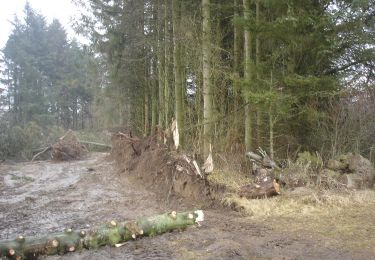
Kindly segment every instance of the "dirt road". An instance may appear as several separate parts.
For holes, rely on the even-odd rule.
[[[113,220],[127,220],[161,213],[170,210],[172,206],[141,185],[118,173],[112,162],[106,159],[106,154],[97,153],[82,161],[57,163],[47,162],[8,164],[0,164],[0,239],[12,238],[20,234],[27,236],[62,230],[68,227],[78,229],[96,225]],[[119,248],[106,247],[96,250],[88,250],[63,256],[41,257],[49,259],[237,259],[335,259],[372,258],[368,253],[348,251],[343,249],[331,248],[324,241],[315,239],[306,234],[288,234],[273,230],[264,223],[257,223],[234,212],[222,209],[205,209],[206,220],[201,227],[189,229],[183,232],[174,232],[153,238],[145,238],[130,242]],[[183,210],[189,207],[181,202],[177,208],[174,203],[173,210]]]

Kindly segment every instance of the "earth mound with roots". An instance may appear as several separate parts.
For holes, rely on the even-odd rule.
[[[206,177],[200,170],[195,160],[189,156],[184,154],[180,154],[174,151],[170,150],[168,146],[158,141],[157,136],[153,136],[141,139],[133,136],[131,134],[117,133],[112,136],[112,144],[111,157],[117,162],[121,173],[139,180],[145,186],[163,197],[169,203],[178,202],[182,199],[189,204],[194,205],[202,205],[207,203],[210,199],[210,189]]]
[[[85,155],[87,154],[87,150],[85,146],[81,144],[78,138],[74,133],[72,130],[68,130],[64,136],[60,137],[58,141],[54,144],[51,147],[51,155],[53,160],[59,161],[63,161],[80,159]]]

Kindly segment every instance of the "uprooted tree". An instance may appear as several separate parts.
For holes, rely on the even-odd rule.
[[[40,152],[33,156],[32,161],[36,160],[40,156],[50,151],[52,159],[58,161],[63,161],[70,160],[79,159],[87,153],[87,149],[84,144],[82,144],[78,137],[74,133],[72,130],[68,130],[63,136],[59,138],[57,142],[50,146],[46,147]]]
[[[189,226],[196,224],[204,220],[204,216],[201,210],[179,213],[174,211],[160,215],[140,219],[136,221],[117,222],[113,221],[94,229],[88,230],[73,231],[72,229],[67,229],[63,232],[50,234],[40,237],[29,237],[19,236],[13,240],[6,240],[0,241],[0,257],[6,257],[12,259],[23,259],[34,258],[39,255],[47,255],[64,254],[70,252],[80,251],[84,248],[89,249],[107,245],[119,247],[123,242],[136,239],[137,237],[150,236],[150,237],[178,229],[184,229]]]

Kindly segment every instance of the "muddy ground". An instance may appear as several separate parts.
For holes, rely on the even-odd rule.
[[[13,238],[20,234],[27,236],[62,230],[67,227],[79,229],[113,220],[129,220],[144,216],[150,216],[172,210],[184,210],[193,207],[182,200],[175,199],[166,203],[164,198],[157,196],[148,188],[123,173],[119,173],[114,164],[103,152],[90,155],[86,160],[59,163],[51,162],[42,162],[7,164],[0,165],[0,239]],[[183,232],[174,232],[151,238],[145,238],[130,242],[119,248],[106,247],[95,250],[88,250],[63,256],[40,257],[44,259],[238,259],[375,259],[374,255],[368,250],[351,250],[332,246],[322,238],[306,233],[288,233],[287,228],[277,229],[266,223],[253,220],[229,209],[205,207],[206,218],[201,227],[192,227]],[[293,225],[292,219],[288,225]]]

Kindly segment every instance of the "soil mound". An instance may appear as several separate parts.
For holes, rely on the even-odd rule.
[[[121,172],[127,174],[127,177],[133,177],[138,180],[145,186],[163,197],[169,203],[178,202],[181,198],[186,202],[195,206],[206,204],[210,197],[210,190],[205,177],[194,160],[189,156],[172,151],[170,151],[167,145],[158,142],[157,136],[154,136],[142,139],[136,137],[132,137],[131,134],[117,133],[112,136],[112,145],[111,156],[117,163]]]

